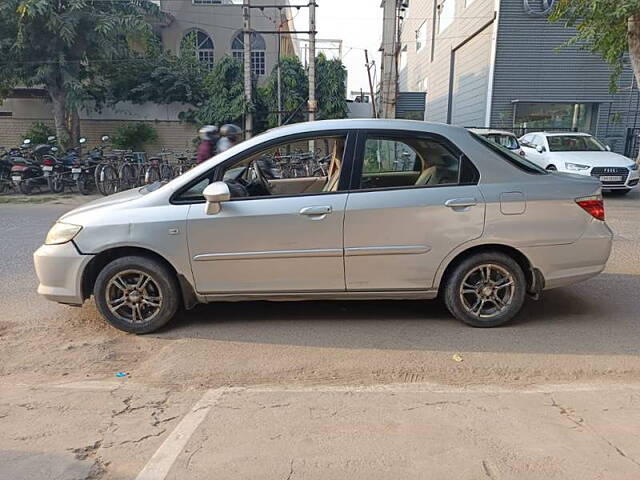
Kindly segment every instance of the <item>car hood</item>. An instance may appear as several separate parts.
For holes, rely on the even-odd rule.
[[[141,188],[133,189],[121,192],[87,203],[78,208],[74,209],[60,217],[59,221],[63,221],[79,214],[84,214],[106,207],[112,207],[115,205],[121,204],[144,197],[144,193],[141,192]]]
[[[554,161],[558,161],[574,163],[586,165],[593,167],[602,167],[606,166],[617,167],[626,167],[633,163],[633,160],[616,153],[604,151],[606,152],[551,152]]]

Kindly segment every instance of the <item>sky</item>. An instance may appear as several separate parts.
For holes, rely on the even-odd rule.
[[[380,63],[380,56],[378,51],[381,44],[382,32],[382,10],[380,6],[380,0],[317,0],[316,19],[316,25],[318,33],[318,39],[343,39],[342,59],[348,71],[348,93],[362,89],[368,93],[369,87],[365,64],[364,49],[369,49],[370,60],[375,60],[375,71],[379,73]],[[308,30],[308,9],[302,9],[298,12],[294,9],[296,28],[302,30]],[[290,0],[290,4],[295,4],[300,0]]]

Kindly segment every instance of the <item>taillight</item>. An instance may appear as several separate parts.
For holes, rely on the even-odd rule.
[[[605,221],[605,211],[603,199],[601,195],[595,195],[596,196],[577,198],[576,203],[587,212],[592,216],[598,220]]]
[[[56,161],[50,158],[47,158],[43,160],[43,165],[48,166],[54,166]]]

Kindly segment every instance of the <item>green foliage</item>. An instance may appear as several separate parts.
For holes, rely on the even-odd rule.
[[[295,123],[304,121],[306,117],[305,113],[308,96],[308,77],[300,60],[296,57],[286,57],[281,59],[282,99],[282,110],[288,112],[283,115],[283,122],[289,119],[289,123]],[[278,86],[277,82],[278,76],[278,70],[276,65],[273,70],[263,90],[260,91],[260,97],[264,98],[264,103],[268,110],[272,112],[278,110]],[[278,115],[272,113],[268,115],[267,126],[272,128],[278,125]]]
[[[182,114],[182,119],[202,125],[208,124],[217,125],[228,123],[240,123],[245,110],[243,71],[242,64],[239,60],[227,56],[216,62],[212,71],[207,74],[202,85],[202,101],[194,108]]]
[[[316,91],[316,96],[318,104],[317,120],[346,118],[348,113],[348,109],[346,97],[347,81],[347,71],[341,60],[337,59],[328,60],[322,53],[316,58],[316,70],[317,74]]]
[[[114,147],[122,149],[127,149],[135,151],[142,151],[145,144],[155,142],[158,138],[157,131],[151,125],[144,123],[125,123],[117,128],[112,138],[112,143]]]
[[[176,102],[191,104],[198,104],[203,97],[202,85],[206,73],[194,53],[190,53],[185,49],[181,50],[181,56],[176,56],[164,48],[158,40],[153,40],[144,53],[132,51],[129,58],[115,64],[105,64],[102,69],[102,76],[106,83],[105,101],[112,104],[121,101],[128,101],[139,104],[146,102],[165,104]]]
[[[629,21],[635,16],[640,22],[640,0],[558,0],[551,16],[551,21],[563,21],[566,26],[577,28],[577,34],[568,44],[577,45],[586,50],[599,55],[613,67],[611,82],[611,90],[615,91],[617,87],[617,80],[624,67],[623,60],[629,49],[629,35],[633,30],[635,22]],[[640,52],[631,52],[633,57]]]
[[[42,144],[48,144],[48,137],[55,136],[55,130],[49,126],[41,122],[34,122],[31,126],[29,130],[24,134],[24,138],[30,139],[33,145]]]
[[[111,1],[76,0],[1,0],[0,5],[0,63],[2,67],[0,90],[6,91],[17,84],[29,86],[44,85],[53,103],[54,117],[59,138],[69,138],[75,142],[79,133],[77,110],[87,100],[92,100],[94,95],[103,95],[103,91],[95,85],[104,87],[100,73],[105,65],[114,65],[130,56],[134,46],[143,49],[154,34],[149,19],[164,17],[157,5],[149,0]]]

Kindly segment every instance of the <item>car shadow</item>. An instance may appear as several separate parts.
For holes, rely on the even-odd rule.
[[[488,329],[471,328],[452,318],[441,301],[339,301],[218,303],[198,306],[194,310],[180,313],[171,323],[153,336],[166,340],[188,338],[208,339],[220,341],[357,349],[419,350],[586,354],[617,354],[638,355],[640,342],[640,311],[636,295],[640,288],[640,276],[630,275],[604,274],[579,285],[546,291],[540,301],[528,300],[516,320],[500,328]]]

